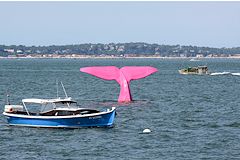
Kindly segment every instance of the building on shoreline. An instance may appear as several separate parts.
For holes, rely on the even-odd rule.
[[[6,56],[0,56],[0,58],[56,58],[54,59],[63,58],[75,59],[82,58],[164,58],[175,58],[188,59],[195,58],[199,59],[206,58],[240,58],[240,54],[229,55],[221,54],[210,54],[206,56],[200,55],[199,54],[193,57],[189,57],[184,54],[179,55],[173,55],[173,54],[168,56],[154,55],[143,55],[135,54],[109,55],[102,54],[100,55],[95,55],[77,54],[10,54]]]

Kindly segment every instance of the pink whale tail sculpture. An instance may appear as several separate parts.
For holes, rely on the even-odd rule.
[[[103,66],[101,67],[85,67],[80,69],[80,71],[93,75],[99,78],[101,78],[105,80],[115,80],[119,83],[120,87],[120,94],[118,100],[118,102],[128,102],[132,101],[132,98],[129,85],[131,80],[135,80],[139,79],[144,78],[158,71],[156,68],[145,66],[137,67],[139,66],[128,66],[120,68],[120,69],[114,66]]]

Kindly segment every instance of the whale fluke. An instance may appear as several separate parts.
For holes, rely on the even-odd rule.
[[[118,100],[118,102],[128,102],[132,101],[132,98],[129,85],[131,80],[135,80],[139,79],[144,78],[158,71],[156,68],[147,66],[127,66],[120,68],[120,69],[114,66],[98,66],[94,67],[88,67],[80,68],[80,71],[90,74],[102,79],[107,80],[115,80],[119,83],[120,87],[120,94]]]

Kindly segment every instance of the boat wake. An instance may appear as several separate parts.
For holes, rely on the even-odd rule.
[[[216,72],[209,74],[212,76],[223,75],[227,75],[240,76],[240,73],[236,73],[226,72]]]
[[[235,76],[240,76],[240,73],[230,73]]]
[[[228,75],[232,73],[229,72],[215,72],[210,74],[211,76],[222,75]]]

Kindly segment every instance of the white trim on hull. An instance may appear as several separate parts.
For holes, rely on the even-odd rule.
[[[65,118],[63,119],[68,118],[81,118],[88,117],[101,116],[101,115],[110,113],[114,111],[115,109],[115,107],[112,107],[112,109],[108,111],[104,112],[95,113],[89,114],[80,115],[76,115],[60,116],[38,116],[24,115],[14,114],[3,112],[3,115],[11,117],[25,118],[38,119],[61,119]]]

